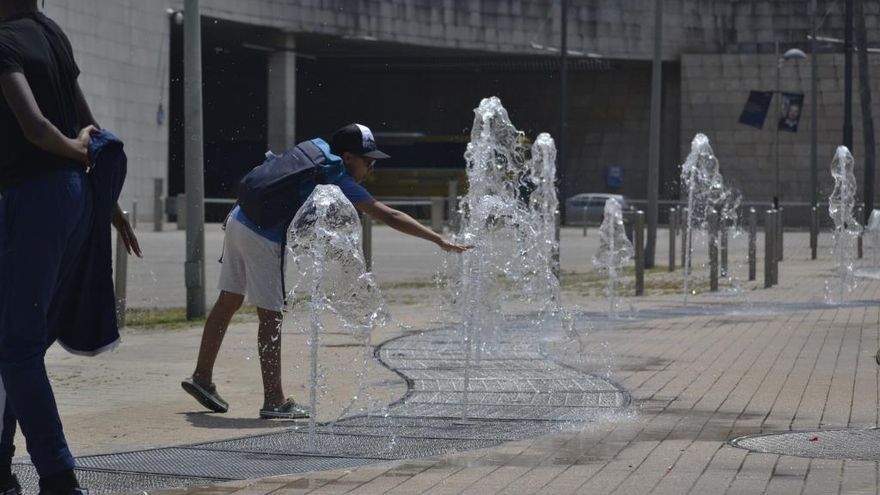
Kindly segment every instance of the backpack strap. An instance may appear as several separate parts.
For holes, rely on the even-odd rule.
[[[330,154],[329,147],[325,141],[319,138],[297,144],[297,148],[308,157],[311,161],[317,165],[313,178],[316,184],[324,184],[328,183],[327,178],[323,172],[328,166],[333,165],[338,158],[334,155]]]

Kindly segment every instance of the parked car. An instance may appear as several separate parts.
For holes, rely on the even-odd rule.
[[[565,199],[566,219],[567,225],[598,225],[603,221],[605,204],[608,199],[616,199],[621,205],[625,221],[629,221],[626,214],[631,208],[624,195],[604,193],[580,193]]]

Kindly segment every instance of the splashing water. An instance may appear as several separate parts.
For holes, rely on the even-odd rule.
[[[862,229],[854,215],[856,187],[856,180],[854,174],[854,159],[848,148],[839,145],[831,165],[831,171],[835,186],[829,199],[829,214],[834,224],[833,237],[832,257],[837,278],[826,280],[825,285],[825,301],[829,304],[838,304],[844,302],[847,295],[855,289],[856,281],[853,268],[855,257],[855,246]]]
[[[691,279],[693,248],[693,238],[695,231],[707,231],[708,221],[713,212],[718,212],[721,227],[734,232],[738,231],[738,211],[742,196],[736,191],[726,186],[719,169],[719,163],[705,134],[697,134],[692,141],[690,153],[681,167],[681,182],[687,187],[688,209],[685,228],[686,235],[682,242],[686,243],[685,252],[685,263],[683,269],[683,302],[687,305]]]
[[[608,272],[608,282],[606,293],[609,299],[609,318],[615,318],[618,313],[618,299],[616,295],[616,285],[619,278],[618,274],[634,255],[634,247],[626,235],[623,221],[622,206],[616,199],[612,198],[606,201],[604,208],[604,218],[599,230],[599,248],[592,260],[594,268],[602,272]]]
[[[490,353],[505,322],[504,315],[508,305],[516,304],[516,310],[535,309],[539,317],[535,325],[561,313],[558,279],[553,272],[553,254],[558,247],[555,237],[555,221],[558,204],[555,191],[556,145],[548,134],[540,134],[529,151],[523,133],[514,127],[499,99],[492,97],[482,100],[476,111],[470,140],[465,153],[469,188],[460,205],[461,225],[456,241],[476,246],[459,256],[446,258],[447,281],[453,313],[460,317],[462,346],[465,357],[462,402],[462,422],[467,422],[470,371],[474,360],[478,363],[484,353]],[[572,320],[563,316],[563,323]]]
[[[309,312],[308,341],[310,353],[310,378],[309,382],[311,414],[309,420],[309,450],[315,452],[317,393],[322,385],[319,381],[318,351],[323,324],[320,316],[326,313],[332,314],[354,337],[365,349],[369,347],[372,329],[387,323],[388,319],[384,300],[371,273],[367,272],[361,244],[361,225],[357,212],[338,187],[331,185],[318,185],[297,213],[288,232],[288,253],[295,267],[296,283],[288,297],[289,309],[295,312],[304,306]],[[365,373],[358,373],[358,388],[351,403],[343,409],[343,415],[351,408],[364,389]],[[368,357],[362,357],[364,369]]]

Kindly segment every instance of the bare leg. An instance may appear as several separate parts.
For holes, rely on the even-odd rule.
[[[282,313],[261,308],[257,308],[259,322],[258,345],[264,392],[264,409],[276,407],[284,403],[285,399],[283,391],[281,376],[281,331]]]
[[[243,303],[244,296],[225,291],[221,291],[216,302],[208,316],[204,328],[195,371],[192,379],[200,385],[208,385],[212,383],[213,368],[227,329],[231,319]]]

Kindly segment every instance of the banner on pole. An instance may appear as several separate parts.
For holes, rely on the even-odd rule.
[[[773,91],[750,91],[749,97],[739,118],[739,123],[761,129],[765,122],[773,95]]]
[[[786,93],[781,93],[782,99],[782,107],[781,116],[778,125],[778,130],[793,132],[797,132],[798,125],[804,98],[804,93]]]

